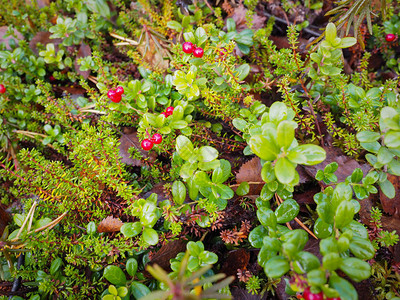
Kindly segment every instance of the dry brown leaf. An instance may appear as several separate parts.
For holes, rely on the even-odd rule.
[[[380,199],[384,212],[385,212],[390,215],[397,218],[400,218],[400,202],[396,197],[392,199],[388,198],[380,189]],[[394,175],[388,174],[388,179],[393,185],[395,189],[396,195],[399,195],[400,191],[400,177]]]
[[[248,182],[261,182],[263,181],[261,177],[261,169],[262,169],[259,157],[254,157],[254,158],[247,162],[242,165],[236,175],[236,181],[237,183]]]
[[[143,60],[151,66],[151,67],[164,70],[167,70],[169,66],[169,61],[164,59],[164,58],[169,57],[168,56],[166,52],[168,51],[164,49],[161,50],[157,48],[157,50],[155,44],[151,36],[148,40],[148,46],[146,49],[146,39],[143,39],[143,41],[137,48],[139,52],[143,57]]]
[[[16,44],[18,44],[18,41],[24,39],[23,35],[15,29],[14,30],[15,35],[17,36],[17,41],[15,37],[11,36],[5,37],[5,35],[8,30],[8,26],[1,26],[0,29],[0,44],[4,44],[6,45],[6,49],[8,50],[12,49],[9,46],[9,40],[12,39],[16,40]]]
[[[136,132],[131,133],[123,134],[120,139],[119,152],[119,153],[122,158],[122,162],[129,165],[134,166],[141,166],[142,164],[143,163],[139,160],[130,158],[129,149],[130,147],[134,147],[140,151],[145,158],[149,157],[151,162],[155,160],[155,153],[150,151],[145,151],[141,148],[140,143],[141,143],[138,138]]]
[[[245,269],[247,266],[249,262],[250,258],[250,254],[247,250],[240,248],[242,249],[233,250],[229,252],[226,259],[221,268],[220,272],[225,274],[228,276],[232,276],[230,275],[236,276],[238,268],[239,269]]]
[[[79,48],[74,64],[76,72],[86,79],[88,78],[90,74],[90,70],[85,71],[81,71],[80,69],[80,65],[78,64],[78,60],[81,58],[88,57],[86,56],[91,56],[91,48],[86,44],[82,42]]]
[[[112,216],[108,216],[108,217],[102,220],[99,224],[97,228],[97,232],[101,233],[102,232],[114,232],[119,231],[121,227],[124,223],[119,219]]]
[[[11,220],[10,216],[0,205],[0,238],[5,228]]]
[[[55,39],[51,39],[50,36],[53,35],[49,32],[38,32],[31,40],[29,43],[29,46],[32,51],[36,54],[38,55],[39,51],[38,52],[37,44],[39,43],[45,46],[50,43],[53,43],[55,46],[56,51],[58,51],[58,46],[62,41],[63,40],[59,38]]]
[[[246,24],[246,14],[248,10],[243,6],[245,5],[239,5],[238,7],[234,9],[234,13],[230,16],[235,22],[236,24],[236,30],[239,32],[249,27]],[[266,20],[266,16],[260,16],[256,14],[253,15],[252,25],[251,29],[256,30],[257,30],[264,27],[264,24]]]
[[[175,258],[178,253],[183,252],[186,250],[186,242],[181,239],[177,240],[175,240],[168,243],[164,245],[153,255],[151,260],[149,263],[153,265],[153,264],[157,264],[158,265],[168,272],[171,271],[170,266],[170,259]]]

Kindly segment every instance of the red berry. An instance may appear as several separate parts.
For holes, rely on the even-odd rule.
[[[116,93],[120,95],[122,95],[124,92],[124,88],[120,86],[118,86],[115,90]]]
[[[169,116],[170,114],[171,116],[174,110],[174,107],[170,106],[171,107],[167,107],[165,113]]]
[[[0,94],[2,94],[6,92],[6,89],[4,85],[2,84],[0,84]]]
[[[196,47],[192,44],[194,43],[189,42],[185,42],[184,44],[183,42],[182,48],[183,52],[189,54],[193,52],[195,48]]]
[[[144,139],[141,143],[141,146],[143,150],[148,151],[151,149],[152,149],[153,145],[153,142],[148,139]]]
[[[50,75],[49,78],[50,81],[52,82],[56,80],[54,76],[52,75]]]
[[[317,294],[312,293],[308,287],[304,292],[303,295],[304,299],[307,300],[322,300],[324,299],[324,295],[321,290],[321,292]]]
[[[332,298],[327,298],[327,300],[341,300],[341,298],[339,297],[336,297]]]
[[[165,112],[161,112],[161,115],[163,115],[167,118],[169,115]]]
[[[112,102],[119,103],[121,100],[121,95],[116,93],[116,91],[111,89],[111,90],[108,91],[107,95]]]
[[[201,58],[203,56],[204,52],[203,48],[199,47],[195,48],[193,51],[193,55],[198,58]]]
[[[157,133],[153,134],[153,135],[150,140],[152,142],[155,144],[159,144],[161,143],[163,138],[162,138],[161,134]]]
[[[391,34],[387,34],[385,38],[387,42],[391,42],[395,40],[396,36],[397,35]]]

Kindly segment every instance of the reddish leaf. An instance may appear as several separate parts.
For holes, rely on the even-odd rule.
[[[104,232],[114,232],[119,231],[123,223],[120,219],[115,218],[111,216],[108,216],[108,217],[102,220],[99,224],[97,228],[97,230],[99,233]]]
[[[38,52],[37,44],[39,43],[45,46],[50,43],[53,43],[55,46],[56,51],[58,51],[58,46],[62,41],[63,40],[59,38],[55,39],[51,39],[50,36],[53,35],[49,32],[38,32],[31,40],[29,43],[29,46],[32,51],[36,54],[38,55],[39,51]]]
[[[400,218],[400,201],[398,201],[397,197],[391,199],[384,195],[384,194],[380,189],[380,199],[382,206],[383,210],[388,214],[394,216],[392,217]],[[388,174],[388,179],[393,185],[395,189],[396,195],[399,195],[400,191],[400,177],[394,175]]]
[[[80,69],[80,65],[78,64],[78,60],[81,58],[88,57],[86,56],[91,56],[91,48],[86,44],[82,42],[79,48],[79,50],[74,63],[75,68],[76,72],[86,79],[88,78],[90,74],[90,70],[85,71],[81,71]]]

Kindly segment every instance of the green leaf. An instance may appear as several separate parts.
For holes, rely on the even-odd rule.
[[[221,160],[220,161],[220,165],[213,171],[212,176],[212,182],[217,183],[222,183],[226,181],[229,177],[231,174],[231,166],[229,162],[229,161],[223,159]]]
[[[275,214],[277,218],[277,223],[281,223],[280,224],[289,222],[295,218],[299,212],[300,207],[298,203],[293,199],[288,199],[278,206],[279,207],[275,210]]]
[[[282,183],[285,184],[289,184],[295,179],[295,175],[296,171],[295,169],[296,165],[291,162],[285,157],[281,157],[277,159],[274,170],[276,178]]]
[[[328,202],[321,202],[323,203],[319,203],[317,207],[317,211],[318,215],[324,223],[329,224],[333,224],[334,222],[334,216],[335,212],[334,212],[330,203]]]
[[[325,222],[320,218],[319,218],[315,221],[313,230],[315,234],[318,238],[323,239],[328,237],[332,235],[333,231],[333,225]]]
[[[333,271],[339,268],[342,260],[338,253],[334,252],[330,252],[323,256],[323,267],[330,271]]]
[[[194,150],[192,142],[186,137],[182,135],[181,135],[177,137],[176,142],[176,149],[178,153],[181,158],[187,161],[191,161],[191,157],[193,159],[194,152],[193,154],[193,152]]]
[[[275,256],[268,260],[266,264],[264,266],[264,270],[267,276],[271,278],[279,278],[281,277],[290,270],[290,266],[288,261],[282,256]]]
[[[328,42],[331,43],[334,41],[337,35],[337,32],[335,24],[330,22],[326,27],[325,32],[325,37]]]
[[[360,259],[367,260],[372,259],[375,255],[375,250],[372,244],[368,239],[364,239],[356,236],[354,236],[351,241],[350,244],[350,250],[353,254],[355,256]]]
[[[398,131],[394,131],[390,130],[385,134],[384,141],[385,145],[390,148],[399,148],[400,146],[400,132]]]
[[[330,276],[329,283],[330,286],[337,290],[342,300],[358,300],[358,296],[357,292],[354,287],[351,283],[335,274],[334,274]]]
[[[208,38],[206,32],[202,27],[198,27],[195,32],[195,37],[197,42],[195,43],[197,47],[201,47],[203,44],[207,39]]]
[[[208,146],[204,146],[200,148],[198,154],[198,160],[201,162],[210,162],[214,160],[218,157],[218,152],[215,148]]]
[[[248,75],[250,71],[250,66],[247,64],[242,64],[236,69],[238,80],[241,81],[245,79]]]
[[[349,201],[345,200],[347,201],[342,201],[337,208],[335,216],[335,227],[340,229],[346,226],[352,221],[355,213],[354,209],[354,205]]]
[[[279,147],[283,147],[284,149],[285,150],[289,148],[289,147],[292,143],[294,139],[295,130],[297,127],[297,123],[293,121],[289,121],[285,120],[281,122],[280,122],[277,127],[277,143]]]
[[[124,287],[120,287],[117,289],[118,295],[118,296],[123,297],[127,296],[128,292],[128,291],[127,287],[123,286]]]
[[[227,32],[235,31],[236,30],[236,26],[235,21],[231,18],[227,18],[226,22],[227,28]]]
[[[379,181],[378,183],[382,191],[388,198],[393,199],[395,196],[395,189],[393,185],[390,181],[386,179],[386,180],[382,181],[384,182]]]
[[[394,155],[394,154],[391,153],[388,148],[384,147],[381,147],[378,152],[377,157],[378,162],[382,164],[382,165],[386,165],[387,164],[393,159]]]
[[[267,228],[269,227],[274,228],[276,227],[277,223],[277,219],[275,214],[271,209],[267,209],[267,208],[262,207],[257,210],[257,215],[258,219],[263,226]]]
[[[20,214],[16,213],[15,215],[14,213],[13,220],[17,226],[21,227],[25,219],[25,215]]]
[[[149,288],[145,285],[142,283],[135,281],[133,281],[130,286],[131,294],[134,298],[138,300],[141,298],[145,296],[151,292]]]
[[[223,184],[217,184],[214,186],[212,186],[212,190],[216,198],[229,199],[230,199],[234,196],[234,192],[230,187]]]
[[[59,270],[63,263],[61,258],[57,257],[59,258],[56,258],[56,259],[52,261],[50,269],[50,273],[51,275],[55,275],[58,270]]]
[[[236,191],[236,194],[239,196],[243,196],[249,193],[250,187],[248,182],[242,182],[238,187]]]
[[[196,40],[194,35],[193,32],[185,32],[183,35],[186,42],[193,42],[191,43],[196,44]]]
[[[204,266],[212,264],[215,264],[218,260],[218,256],[214,253],[207,251],[202,251],[199,256],[199,260],[201,261],[200,266]]]
[[[357,282],[359,282],[366,279],[370,277],[371,273],[371,267],[368,263],[357,258],[351,257],[347,257],[349,258],[344,258],[341,263],[340,268],[343,272],[353,280]]]
[[[255,248],[261,248],[263,245],[263,238],[268,234],[268,230],[262,225],[259,225],[250,232],[248,239],[251,245]]]
[[[376,132],[366,131],[362,131],[358,133],[357,132],[356,138],[357,138],[359,142],[369,143],[377,141],[380,137],[380,133]]]
[[[117,296],[118,294],[117,288],[113,285],[110,285],[108,288],[109,293],[112,295],[113,295]],[[111,299],[115,299],[113,298],[115,297],[111,298]],[[104,300],[104,298],[101,299]]]
[[[104,273],[103,276],[112,284],[117,285],[121,285],[121,286],[126,284],[126,277],[122,270],[118,267],[113,265],[109,265],[104,269]]]
[[[356,44],[357,40],[353,37],[343,37],[345,38],[341,38],[341,41],[338,47],[339,48],[347,48],[352,46]]]
[[[144,228],[142,237],[145,242],[150,245],[155,245],[158,243],[159,239],[157,231],[152,228],[145,227],[147,228]]]
[[[195,256],[199,256],[204,250],[204,245],[203,243],[199,241],[197,242],[189,241],[186,246],[187,249],[190,254],[190,255]]]
[[[299,274],[303,274],[308,272],[314,269],[316,269],[320,267],[320,263],[319,259],[315,255],[305,251],[301,251],[296,254],[295,259],[293,265],[295,272]]]
[[[136,236],[141,233],[142,229],[142,224],[141,226],[140,222],[135,222],[133,223],[125,223],[121,226],[120,231],[124,236],[125,237],[130,238]]]
[[[317,145],[309,144],[304,144],[306,145],[301,145],[297,147],[292,150],[300,153],[305,156],[306,160],[306,161],[301,164],[308,165],[315,165],[324,161],[326,157],[326,153],[324,149],[321,147]]]
[[[351,182],[353,183],[357,183],[361,181],[363,177],[363,173],[361,169],[360,168],[356,168],[353,172],[351,176]]]
[[[174,30],[178,32],[181,32],[182,30],[183,29],[181,24],[176,21],[168,21],[167,23],[167,27]]]
[[[173,199],[176,205],[182,205],[186,197],[186,188],[184,184],[180,181],[174,181],[171,192],[172,192]]]
[[[277,125],[280,122],[286,119],[288,112],[288,110],[285,104],[277,101],[272,104],[269,111],[269,120]]]
[[[273,161],[276,159],[277,155],[280,151],[275,142],[272,138],[271,136],[255,135],[253,135],[248,142],[250,147],[254,154],[267,161]]]
[[[320,286],[325,284],[327,280],[326,276],[325,271],[318,269],[317,269],[310,271],[307,275],[307,279],[310,285],[315,286]]]
[[[88,223],[87,228],[87,233],[88,235],[92,235],[96,234],[97,230],[95,222],[92,221]]]
[[[244,120],[240,118],[235,118],[234,120],[233,118],[232,124],[239,130],[243,132],[245,129],[247,125],[247,122]]]
[[[368,239],[369,235],[367,230],[362,224],[358,222],[353,220],[354,221],[351,221],[349,225],[343,228],[342,230],[344,233],[347,229],[348,230],[352,231],[354,235],[363,239]]]
[[[126,263],[126,269],[129,275],[133,277],[134,277],[137,271],[138,267],[138,263],[136,259],[134,258],[129,258]]]

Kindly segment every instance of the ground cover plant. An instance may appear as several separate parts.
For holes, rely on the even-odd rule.
[[[250,1],[90,0],[44,1],[0,0],[3,12],[0,16],[0,299],[306,299],[400,299],[400,250],[398,233],[400,229],[400,115],[399,94],[400,52],[400,7],[396,1]]]

